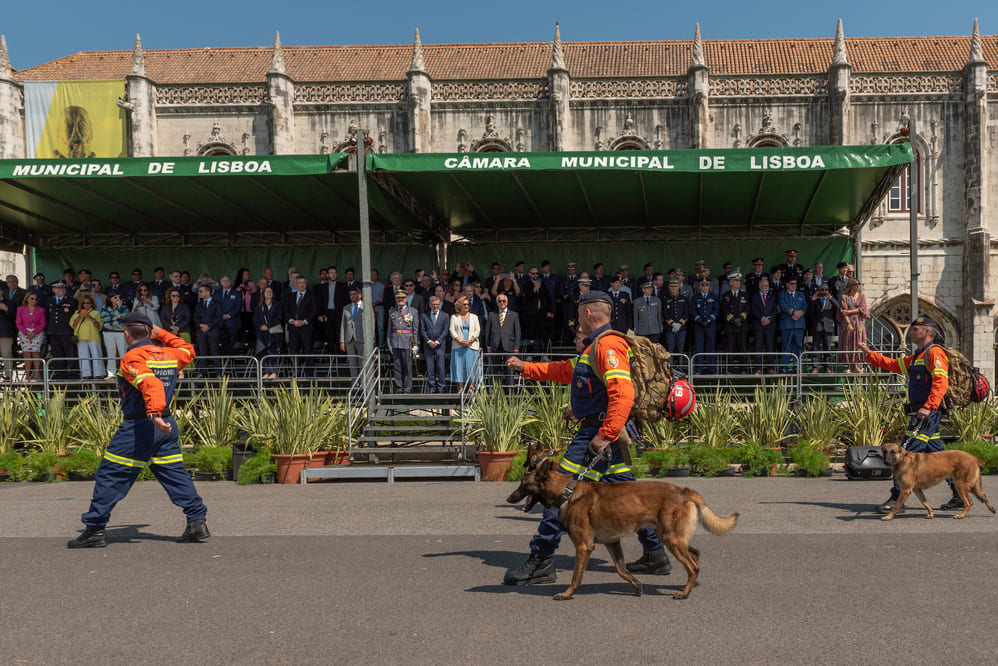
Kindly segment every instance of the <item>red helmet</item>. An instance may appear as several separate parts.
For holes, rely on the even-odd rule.
[[[991,387],[987,378],[974,367],[972,375],[972,387],[971,402],[983,402],[991,392]]]
[[[677,378],[671,384],[668,393],[666,404],[667,416],[670,421],[680,420],[686,417],[695,409],[696,399],[695,393],[689,381],[685,378]]]

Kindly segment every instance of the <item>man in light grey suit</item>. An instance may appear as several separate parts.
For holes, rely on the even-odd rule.
[[[508,309],[508,297],[501,292],[496,298],[496,302],[498,310],[489,314],[485,339],[486,343],[486,351],[491,354],[501,354],[501,356],[492,356],[493,372],[494,376],[511,376],[511,372],[505,365],[505,361],[508,356],[519,352],[521,337],[521,330],[518,316],[515,311]]]
[[[351,287],[348,294],[350,303],[342,309],[340,325],[340,351],[347,354],[351,377],[356,377],[359,373],[363,360],[364,351],[363,344],[364,333],[363,328],[363,307],[360,290],[355,287]]]

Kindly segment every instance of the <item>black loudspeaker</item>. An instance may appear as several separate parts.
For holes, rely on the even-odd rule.
[[[852,446],[847,449],[845,472],[848,479],[852,480],[889,479],[892,475],[892,467],[885,463],[881,447],[861,446]]]

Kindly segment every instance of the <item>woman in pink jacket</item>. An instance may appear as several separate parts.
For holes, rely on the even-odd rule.
[[[38,305],[38,297],[36,293],[30,292],[25,296],[22,306],[17,309],[16,318],[16,326],[19,332],[19,342],[24,360],[26,381],[40,381],[40,355],[45,338],[44,332],[47,322],[44,308]]]

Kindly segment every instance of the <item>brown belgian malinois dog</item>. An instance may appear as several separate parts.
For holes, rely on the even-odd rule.
[[[964,511],[952,517],[962,520],[967,514],[972,504],[969,497],[970,491],[983,502],[993,514],[997,511],[982,490],[980,472],[983,462],[965,451],[951,450],[928,453],[909,452],[897,443],[885,443],[882,448],[885,462],[892,466],[894,478],[900,489],[900,494],[892,510],[881,520],[892,520],[913,491],[927,511],[927,519],[933,518],[934,514],[922,491],[937,484],[947,477],[952,477],[956,491],[964,503]]]
[[[659,538],[686,569],[688,576],[685,588],[673,595],[677,599],[686,599],[694,587],[699,571],[699,549],[688,545],[698,522],[712,534],[722,535],[731,531],[736,525],[738,513],[723,519],[709,509],[698,492],[663,482],[635,482],[604,483],[579,480],[568,499],[561,503],[559,517],[575,546],[576,553],[571,586],[555,596],[556,600],[569,600],[578,588],[596,542],[605,545],[619,575],[632,585],[638,597],[642,592],[641,584],[626,570],[620,539],[646,527],[653,528]],[[574,478],[552,471],[552,460],[544,456],[537,465],[525,475],[520,485],[506,500],[514,504],[527,500],[523,510],[528,511],[538,502],[547,507],[559,505],[564,490]]]

